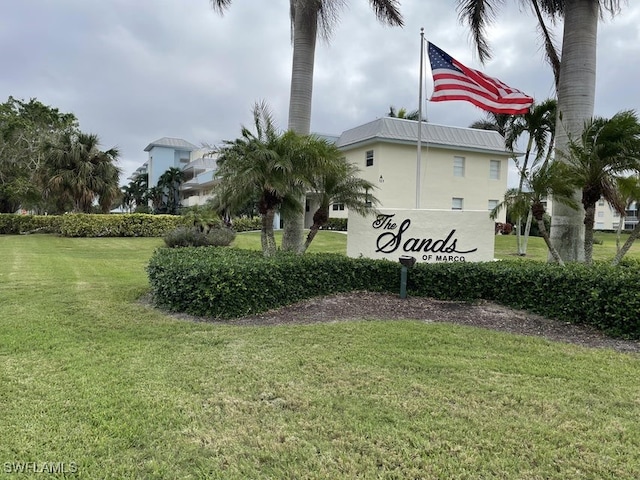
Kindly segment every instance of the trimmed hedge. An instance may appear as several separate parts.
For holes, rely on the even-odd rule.
[[[321,227],[322,230],[347,231],[348,225],[348,218],[329,218],[326,224]]]
[[[164,215],[137,214],[70,214],[62,216],[60,234],[69,237],[160,237],[177,228],[186,224],[190,220],[182,216]]]
[[[261,252],[215,247],[188,247],[179,249],[159,248],[152,257],[147,269],[154,299],[158,306],[167,310],[184,312],[195,315],[219,318],[232,318],[257,313],[315,296],[356,290],[389,291],[396,284],[398,267],[390,262],[382,262],[366,259],[353,259],[339,254],[306,254],[302,256],[283,254],[268,258],[263,257]]]
[[[186,225],[190,220],[186,217],[167,215],[133,214],[67,214],[59,216],[0,214],[0,234],[54,233],[69,237],[160,237],[177,228]]]
[[[6,214],[0,214],[0,234],[15,234],[42,233],[59,233],[62,217],[58,216],[32,215]]]
[[[336,254],[279,255],[267,259],[259,252],[211,247],[204,248],[160,249],[155,252],[147,268],[153,296],[158,306],[168,310],[218,318],[231,318],[254,314],[316,296],[358,290],[377,291],[397,294],[399,290],[400,265],[394,262],[361,258],[355,259]],[[502,261],[483,263],[419,264],[410,271],[408,278],[408,294],[447,300],[466,301],[489,300],[567,322],[591,325],[613,336],[640,339],[640,295],[636,292],[640,281],[640,265],[632,262],[616,268],[601,263],[590,267],[580,264],[570,264],[564,267],[536,262]]]

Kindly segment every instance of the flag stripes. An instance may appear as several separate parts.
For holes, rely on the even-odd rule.
[[[433,44],[428,41],[428,50],[434,82],[434,91],[430,101],[435,102],[457,100],[470,102],[480,108],[494,113],[515,115],[527,113],[534,100],[519,90],[510,87],[499,80],[488,76],[476,70],[467,67],[456,60]]]

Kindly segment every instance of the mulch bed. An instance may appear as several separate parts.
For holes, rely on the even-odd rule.
[[[543,337],[548,340],[570,343],[593,348],[609,348],[621,352],[640,353],[640,341],[616,339],[607,336],[592,327],[547,319],[537,315],[512,309],[490,302],[467,303],[463,302],[443,301],[420,297],[409,297],[403,300],[397,295],[363,292],[356,292],[315,298],[260,314],[237,319],[224,321],[203,317],[195,317],[183,314],[174,314],[177,318],[224,325],[255,326],[297,325],[368,319],[386,319],[390,320],[407,319],[421,320],[427,322],[441,322],[479,327],[517,334]]]

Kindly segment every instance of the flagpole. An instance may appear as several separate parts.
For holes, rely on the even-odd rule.
[[[416,209],[420,208],[421,173],[421,161],[422,139],[422,116],[423,78],[424,40],[424,28],[420,28],[420,62],[419,85],[419,96],[418,117],[417,150],[416,173]]]

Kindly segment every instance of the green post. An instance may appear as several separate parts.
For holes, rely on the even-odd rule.
[[[408,268],[402,264],[401,271],[400,296],[401,299],[405,299],[407,296],[407,284]]]

